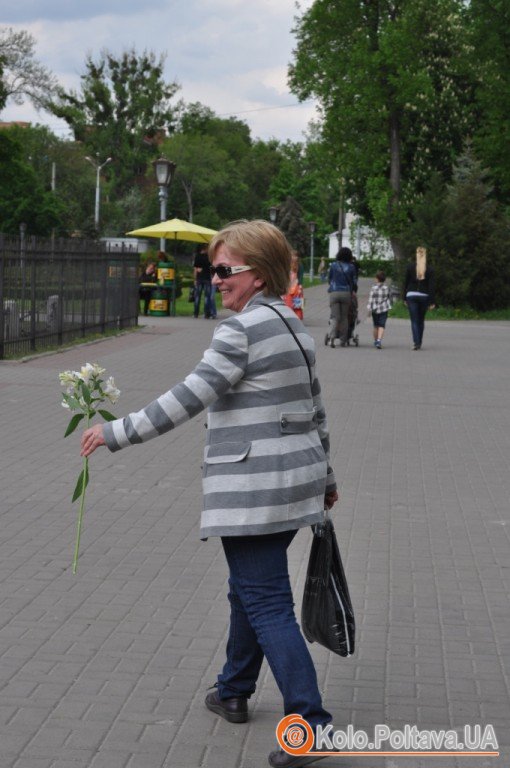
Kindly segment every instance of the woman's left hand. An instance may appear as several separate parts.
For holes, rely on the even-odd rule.
[[[326,509],[330,510],[337,501],[338,501],[339,497],[339,495],[337,491],[332,491],[334,492],[327,493],[325,494],[324,499],[324,505]]]
[[[87,457],[93,453],[97,448],[106,444],[103,435],[103,427],[101,424],[97,424],[84,431],[81,438],[81,447],[80,456]]]

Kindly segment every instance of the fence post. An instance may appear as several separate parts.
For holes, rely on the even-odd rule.
[[[60,346],[63,342],[64,311],[64,255],[61,250],[60,252],[59,289],[58,291],[59,295],[58,320],[58,325],[57,330],[58,334],[57,339]],[[53,241],[53,245],[55,245],[54,240]]]
[[[30,322],[30,347],[33,352],[36,348],[36,311],[37,307],[36,296],[36,282],[37,278],[36,263],[36,259],[34,238],[32,236],[31,241],[31,299]]]

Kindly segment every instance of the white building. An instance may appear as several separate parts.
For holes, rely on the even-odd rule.
[[[329,259],[334,260],[340,247],[349,247],[352,251],[354,256],[359,260],[365,258],[379,258],[388,260],[393,258],[393,252],[389,240],[381,236],[373,229],[367,226],[360,225],[359,220],[354,214],[348,212],[345,217],[345,225],[340,238],[338,231],[332,233],[328,235],[329,241]]]
[[[130,237],[103,237],[99,239],[108,245],[111,253],[126,251],[131,252],[143,253],[147,251],[149,244],[147,239]]]

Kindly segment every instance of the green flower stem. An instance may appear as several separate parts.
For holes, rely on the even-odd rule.
[[[81,533],[85,498],[86,485],[85,481],[88,473],[88,457],[84,457],[83,462],[83,472],[82,489],[77,524],[75,547],[73,561],[72,570],[73,574],[76,574],[77,570]],[[87,412],[86,421],[86,428],[88,428],[90,423],[90,416]]]

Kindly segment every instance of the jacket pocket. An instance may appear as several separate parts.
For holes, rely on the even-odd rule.
[[[308,432],[316,428],[316,408],[310,411],[290,412],[282,412],[280,416],[280,429],[283,434],[298,434]]]
[[[206,454],[204,460],[205,464],[215,464],[239,462],[244,460],[247,456],[251,447],[251,442],[228,442],[224,443],[212,444],[206,448]]]

